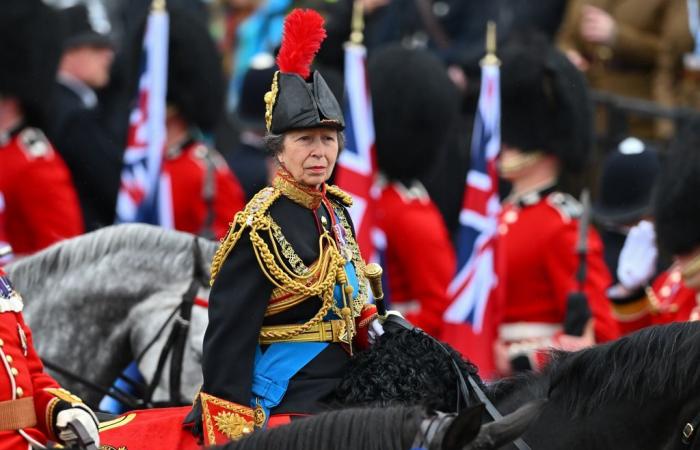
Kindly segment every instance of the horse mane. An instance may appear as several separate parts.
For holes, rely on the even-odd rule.
[[[255,433],[245,439],[227,444],[223,449],[232,450],[264,449],[271,450],[303,449],[308,450],[326,450],[331,448],[341,450],[404,450],[411,447],[420,427],[421,421],[425,416],[424,410],[418,407],[395,406],[387,408],[353,408],[333,411],[297,420],[286,426],[271,429],[263,433]]]
[[[8,267],[12,278],[22,279],[25,285],[44,282],[47,273],[63,273],[77,262],[96,262],[108,255],[125,252],[148,254],[154,251],[159,253],[192,255],[187,250],[192,247],[193,236],[187,233],[179,232],[145,224],[121,224],[100,229],[91,233],[59,242],[38,253],[19,260]],[[205,256],[213,254],[216,244],[199,238],[199,243]],[[179,259],[154,259],[150,263],[176,267],[184,262]],[[191,263],[177,270],[191,271]]]
[[[604,403],[612,401],[627,401],[640,402],[650,398],[682,399],[700,388],[700,322],[686,322],[646,328],[612,342],[571,354],[562,353],[556,354],[548,371],[551,378],[550,397],[560,398],[571,412],[577,415],[589,414]]]
[[[371,350],[362,352],[354,356],[342,379],[329,402],[340,405],[366,406],[370,405],[381,406],[398,404],[405,405],[420,405],[430,410],[457,411],[459,398],[457,387],[458,380],[451,360],[433,339],[420,330],[398,330],[384,333],[377,341]],[[466,361],[453,349],[446,344],[443,344],[458,367],[465,380],[470,374],[481,384],[477,367]]]

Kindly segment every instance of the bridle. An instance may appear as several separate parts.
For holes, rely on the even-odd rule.
[[[192,248],[193,260],[192,281],[182,296],[182,300],[168,316],[154,336],[134,360],[138,363],[164,333],[169,323],[173,320],[173,325],[169,336],[159,356],[157,365],[153,377],[147,386],[142,383],[122,374],[118,377],[128,384],[134,387],[136,392],[144,392],[142,397],[127,392],[114,386],[106,388],[88,380],[83,376],[68,370],[57,364],[42,358],[43,364],[49,369],[86,386],[90,389],[113,398],[131,409],[156,407],[152,400],[153,394],[163,373],[169,355],[171,360],[169,376],[169,402],[159,402],[157,406],[179,406],[190,402],[183,401],[180,390],[181,384],[182,367],[192,312],[199,287],[208,287],[208,277],[203,268],[203,262],[201,250],[197,235],[193,240]]]
[[[466,380],[453,356],[442,342],[420,329],[415,327],[407,321],[401,317],[391,315],[386,320],[385,325],[390,321],[394,325],[400,328],[418,331],[429,338],[449,358],[452,368],[457,379],[457,404],[456,413],[459,414],[462,403],[469,406],[469,388],[473,391],[479,401],[484,404],[486,411],[494,422],[504,417],[486,395],[477,382],[472,374],[467,374]],[[531,450],[528,444],[526,444],[522,438],[517,438],[512,442],[518,450]]]
[[[163,373],[169,355],[171,356],[169,378],[169,402],[161,406],[175,406],[190,403],[182,399],[180,388],[183,362],[187,337],[189,331],[192,311],[199,288],[208,286],[208,277],[203,269],[201,249],[196,235],[193,240],[192,250],[193,258],[193,279],[183,295],[180,303],[170,315],[154,338],[149,343],[136,359],[137,363],[158,339],[171,319],[174,319],[170,334],[159,356],[155,372],[144,394],[144,402],[150,406],[153,394]]]
[[[694,441],[697,431],[700,426],[700,413],[698,413],[693,419],[685,424],[681,432],[681,441],[684,446],[690,446]]]

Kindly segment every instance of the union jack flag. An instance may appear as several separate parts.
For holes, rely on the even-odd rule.
[[[496,161],[500,148],[500,86],[498,65],[485,63],[482,67],[481,90],[472,139],[471,150],[471,168],[467,175],[463,206],[460,215],[460,226],[457,242],[457,274],[447,290],[452,302],[444,314],[444,323],[443,339],[473,361],[487,377],[494,372],[493,345],[496,334],[497,285],[496,254],[498,219],[500,207]]]
[[[369,260],[374,254],[372,239],[373,225],[372,207],[373,199],[372,188],[374,183],[376,170],[374,152],[375,139],[371,100],[367,81],[366,64],[366,50],[362,45],[348,44],[345,49],[345,80],[346,98],[344,114],[346,123],[345,133],[346,137],[345,148],[340,156],[336,173],[336,184],[353,196],[353,204],[349,211],[354,224],[358,244],[364,259]]]
[[[120,188],[117,201],[117,223],[132,222],[140,222],[156,224],[172,228],[172,214],[168,206],[169,198],[169,182],[160,176],[160,172],[165,136],[165,121],[169,27],[168,12],[154,10],[149,14],[144,37],[137,102],[131,113]],[[161,198],[168,200],[162,203]]]

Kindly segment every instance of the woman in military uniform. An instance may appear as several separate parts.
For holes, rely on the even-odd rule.
[[[375,307],[366,303],[366,284],[363,274],[364,264],[359,253],[347,208],[353,200],[338,188],[326,184],[343,144],[344,119],[338,103],[319,72],[310,73],[309,66],[325,35],[322,18],[313,10],[294,10],[286,20],[282,47],[277,60],[280,71],[275,74],[270,92],[266,96],[267,147],[280,165],[272,186],[260,191],[235,218],[212,263],[212,288],[209,307],[209,325],[204,338],[203,363],[204,382],[191,417],[201,412],[204,443],[209,445],[235,439],[256,429],[290,420],[291,415],[316,413],[323,409],[322,399],[334,390],[353,351],[367,344],[369,325],[376,316]],[[195,430],[201,424],[195,419]]]

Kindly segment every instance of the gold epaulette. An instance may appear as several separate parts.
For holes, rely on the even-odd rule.
[[[213,258],[211,265],[210,285],[213,285],[215,279],[228,255],[240,237],[245,228],[253,226],[260,222],[267,212],[271,204],[281,195],[280,191],[272,187],[266,187],[257,193],[248,203],[244,209],[235,215],[227,234],[222,240]]]
[[[338,187],[334,185],[327,185],[326,192],[330,194],[338,199],[342,202],[344,206],[348,207],[352,205],[353,201],[352,196],[344,191]]]

